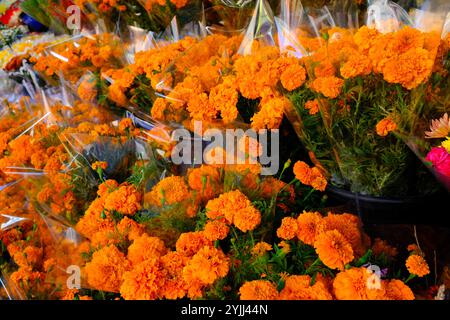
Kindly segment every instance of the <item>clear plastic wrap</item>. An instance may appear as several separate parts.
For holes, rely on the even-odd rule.
[[[375,28],[382,33],[386,33],[393,32],[397,31],[404,26],[409,26],[413,25],[410,17],[406,11],[400,6],[394,2],[387,0],[376,0],[372,1],[369,1],[369,5],[367,11],[367,18],[366,25],[370,27]]]

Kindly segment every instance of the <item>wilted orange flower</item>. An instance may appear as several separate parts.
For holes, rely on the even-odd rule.
[[[105,204],[105,209],[109,211],[114,210],[125,215],[134,215],[137,211],[141,209],[141,203],[142,195],[133,185],[123,184],[116,190],[111,193],[106,197]]]
[[[212,221],[208,221],[205,225],[204,230],[204,234],[206,238],[212,241],[221,240],[225,239],[227,236],[229,232],[229,228],[225,223],[220,220],[216,220]]]
[[[127,300],[154,300],[160,298],[166,281],[166,274],[159,259],[151,258],[153,259],[148,259],[137,265],[130,271],[126,272],[123,276],[123,282],[120,288],[120,293],[123,298]]]
[[[249,281],[244,283],[239,290],[240,298],[242,300],[277,300],[279,295],[275,285],[268,281],[264,280],[255,280],[253,281]]]
[[[307,101],[304,106],[306,110],[309,110],[309,114],[312,115],[314,115],[318,113],[319,111],[319,103],[317,99],[312,100],[308,101]]]
[[[159,258],[167,253],[167,249],[164,244],[162,240],[156,237],[151,237],[144,233],[144,234],[134,240],[132,244],[128,248],[128,253],[127,258],[134,266],[148,259],[153,258]]]
[[[307,275],[290,275],[285,281],[285,287],[281,290],[279,298],[281,300],[332,300],[332,296],[324,284],[323,282],[317,281],[311,287],[311,277]]]
[[[291,252],[291,247],[288,242],[287,242],[283,240],[284,241],[281,241],[278,245],[278,247],[280,247],[282,252],[285,254],[287,254]]]
[[[183,278],[187,283],[199,281],[203,284],[208,285],[212,285],[217,279],[227,276],[229,269],[229,260],[221,250],[213,247],[202,247],[191,259],[183,270]]]
[[[332,230],[323,233],[319,235],[314,243],[314,246],[318,255],[320,259],[324,264],[332,269],[344,270],[346,264],[350,262],[354,259],[353,250],[350,244],[344,236],[336,230]]]
[[[386,118],[382,120],[376,125],[376,131],[379,136],[384,137],[386,136],[391,132],[397,129],[397,125],[396,124],[393,120],[389,118]]]
[[[297,217],[298,230],[297,235],[300,240],[307,244],[312,246],[314,243],[318,234],[323,230],[323,224],[322,220],[323,218],[321,214],[317,212],[305,212],[301,214]]]
[[[98,162],[94,162],[91,167],[92,167],[93,170],[97,171],[99,169],[106,170],[108,166],[108,163],[106,162],[100,161],[96,161]]]
[[[271,251],[273,249],[271,245],[263,241],[262,241],[258,243],[252,248],[252,254],[256,256],[260,256],[264,255],[267,251]]]
[[[277,230],[277,236],[282,239],[286,240],[290,240],[296,237],[298,232],[298,227],[297,220],[291,217],[286,217],[282,219],[282,221],[281,225]]]
[[[406,261],[406,266],[408,270],[411,274],[417,275],[418,277],[422,277],[429,274],[430,272],[429,266],[423,257],[419,255],[415,254],[411,255],[410,255]]]
[[[188,256],[192,256],[196,253],[202,248],[206,246],[212,246],[212,241],[206,238],[205,233],[196,231],[198,232],[190,232],[181,234],[176,243],[176,251],[184,255]]]
[[[395,257],[398,253],[397,248],[390,246],[386,241],[379,238],[376,238],[372,247],[373,254],[376,256],[383,254],[387,257]]]
[[[344,82],[343,80],[334,76],[330,76],[328,77],[321,77],[316,79],[312,82],[311,87],[313,90],[322,94],[326,97],[329,98],[334,98],[338,97],[341,92]]]
[[[411,244],[407,246],[407,251],[410,252],[420,252],[420,251],[419,247],[415,244]]]
[[[126,259],[123,253],[120,252],[115,246],[111,245],[112,246],[107,246],[94,253],[91,261],[86,264],[85,269],[89,285],[98,290],[113,292],[119,292],[122,281],[123,274],[130,269],[130,264]]]

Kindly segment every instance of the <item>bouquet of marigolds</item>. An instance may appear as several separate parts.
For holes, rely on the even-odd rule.
[[[301,59],[303,68],[308,74],[301,86],[296,86],[288,94],[300,119],[294,120],[302,141],[310,151],[312,160],[321,165],[326,171],[333,185],[363,194],[394,197],[410,194],[426,193],[432,190],[421,178],[426,178],[414,164],[414,156],[401,138],[404,132],[409,132],[417,126],[416,121],[437,110],[433,105],[426,104],[432,94],[430,78],[437,75],[433,69],[441,42],[439,34],[422,32],[407,26],[397,31],[383,34],[365,26],[353,33],[348,29],[333,28],[322,31],[321,37],[300,39],[301,43],[311,54]]]

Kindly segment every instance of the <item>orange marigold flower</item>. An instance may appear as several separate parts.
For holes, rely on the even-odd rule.
[[[261,256],[263,255],[267,252],[272,250],[273,249],[271,245],[263,241],[262,241],[258,243],[252,248],[252,254],[256,256]]]
[[[185,296],[188,290],[188,286],[183,278],[183,270],[190,258],[183,255],[177,252],[170,252],[161,258],[161,262],[166,273],[166,279],[164,287],[162,289],[164,298],[173,300],[181,298]]]
[[[187,283],[195,282],[198,281],[206,285],[212,285],[217,279],[227,276],[229,269],[229,260],[221,250],[213,247],[202,247],[191,259],[183,270],[183,277]]]
[[[298,232],[298,227],[297,220],[291,217],[286,217],[282,219],[282,221],[281,225],[277,230],[277,236],[282,239],[286,240],[290,240],[296,237]]]
[[[196,253],[202,248],[206,246],[212,246],[212,241],[206,238],[205,233],[196,231],[198,232],[190,232],[181,234],[176,243],[176,251],[186,256],[192,256]]]
[[[386,290],[386,295],[387,299],[392,300],[414,300],[415,298],[414,294],[410,288],[403,282],[400,280],[393,279],[395,280],[391,280],[387,283]]]
[[[233,223],[237,228],[243,232],[254,230],[261,222],[261,214],[259,210],[258,210],[250,204],[250,205],[236,212],[233,219]]]
[[[139,224],[133,220],[127,217],[124,217],[117,225],[117,229],[122,235],[127,237],[129,241],[134,241],[135,239],[140,237],[145,231],[145,226],[140,224]]]
[[[256,280],[250,281],[244,283],[239,290],[240,300],[277,300],[279,295],[278,291],[273,283],[265,280]]]
[[[311,277],[307,275],[290,275],[285,281],[285,287],[281,290],[279,298],[281,300],[332,300],[332,296],[324,284],[323,282],[317,281],[311,287]]]
[[[410,90],[415,88],[428,79],[431,74],[434,63],[434,61],[427,50],[420,48],[414,48],[395,58],[389,59],[384,65],[382,72],[386,81],[392,83],[399,83],[405,88]]]
[[[204,234],[206,238],[212,241],[221,240],[225,239],[227,236],[229,232],[229,227],[223,222],[219,220],[216,220],[212,221],[208,221],[205,225],[204,230]]]
[[[119,126],[118,127],[120,132],[125,133],[127,129],[128,130],[132,128],[133,128],[133,123],[132,119],[128,118],[124,118],[119,122]]]
[[[98,190],[97,192],[98,196],[103,197],[114,191],[114,190],[118,188],[119,185],[117,181],[113,180],[109,179],[111,180],[107,180],[99,185]]]
[[[351,245],[354,252],[358,256],[362,254],[366,251],[363,245],[362,240],[362,236],[360,228],[360,222],[358,217],[354,215],[345,213],[343,214],[334,214],[330,213],[325,217],[323,219],[323,231],[338,230],[346,239]]]
[[[297,64],[292,64],[288,66],[287,67],[282,73],[280,77],[281,83],[284,88],[289,91],[295,90],[296,89],[303,85],[306,79],[306,71],[301,65]]]
[[[423,257],[419,255],[413,254],[414,255],[410,255],[406,261],[406,266],[408,270],[411,274],[417,275],[418,277],[422,277],[429,274],[430,272],[429,266]]]
[[[190,197],[190,193],[187,185],[183,177],[176,176],[172,176],[161,180],[158,184],[154,186],[150,192],[145,195],[145,201],[157,206],[170,205],[178,203]]]
[[[137,211],[141,209],[141,203],[142,195],[133,185],[123,184],[119,188],[108,195],[105,201],[105,209],[110,211],[114,210],[125,215],[134,215]]]
[[[344,82],[343,80],[334,76],[330,76],[328,77],[324,77],[318,78],[313,81],[311,85],[311,87],[313,90],[322,94],[326,97],[329,98],[334,98],[338,97],[341,92]]]
[[[123,274],[130,269],[130,265],[123,253],[120,252],[115,246],[111,245],[103,248],[93,254],[91,261],[86,264],[85,269],[89,285],[98,290],[112,292],[119,292],[122,281]]]
[[[306,110],[309,110],[309,114],[312,115],[314,115],[318,113],[319,111],[319,103],[317,99],[312,100],[308,101],[307,101],[304,106]]]
[[[229,224],[234,224],[239,229],[244,232],[254,229],[261,222],[261,213],[255,208],[247,197],[239,190],[235,190],[220,195],[218,198],[209,201],[206,206],[206,214],[209,219],[221,219],[225,218]]]
[[[294,165],[293,170],[295,177],[302,183],[306,185],[310,185],[311,181],[311,169],[308,164],[302,161],[297,161]]]
[[[280,98],[276,97],[268,100],[261,104],[261,108],[251,119],[251,124],[252,128],[256,130],[265,129],[278,129],[280,125],[284,115],[284,110],[290,106],[290,101],[283,97]]]
[[[333,288],[335,297],[339,300],[366,300],[385,299],[385,291],[383,288],[377,289],[369,289],[368,284],[368,280],[371,273],[365,268],[352,268],[337,274],[333,282]]]
[[[120,288],[120,295],[126,300],[153,300],[161,298],[166,279],[166,273],[161,264],[160,259],[148,259],[134,267],[131,271],[126,272],[123,276],[123,282]]]
[[[344,236],[339,232],[335,230],[331,230],[323,233],[319,235],[314,243],[314,246],[319,257],[322,262],[327,266],[334,269],[344,270],[345,265],[350,262],[354,259],[353,250],[350,244]]]
[[[379,136],[384,137],[386,136],[391,132],[397,129],[397,125],[396,124],[393,120],[389,118],[386,118],[382,120],[376,125],[376,131]]]
[[[106,170],[108,166],[108,163],[103,161],[96,161],[98,162],[94,162],[91,166],[93,170],[97,171],[99,169]]]
[[[219,182],[220,178],[220,173],[219,169],[213,166],[203,165],[198,168],[190,169],[188,173],[188,183],[190,188],[198,192],[199,197],[203,200],[209,200],[215,196],[220,190]]]
[[[144,234],[134,240],[132,244],[129,246],[127,258],[133,265],[137,265],[145,260],[152,258],[157,258],[167,253],[167,249],[165,246],[163,241],[157,237],[151,237],[144,233]]]
[[[300,240],[307,244],[312,246],[314,243],[318,234],[323,230],[323,218],[321,214],[317,212],[305,212],[301,214],[297,217],[298,230],[297,235]]]
[[[351,55],[348,61],[342,66],[340,70],[341,74],[344,79],[354,78],[360,76],[369,75],[372,71],[372,66],[370,60],[365,56],[355,52],[351,54]]]
[[[315,189],[319,191],[325,191],[327,185],[327,181],[320,171],[317,167],[313,167],[311,170],[311,177],[310,175],[311,181],[311,186]]]

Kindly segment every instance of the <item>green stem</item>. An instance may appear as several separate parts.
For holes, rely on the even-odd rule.
[[[306,274],[309,274],[314,267],[321,262],[319,258],[318,258],[313,262],[314,263],[310,265],[306,271]]]

